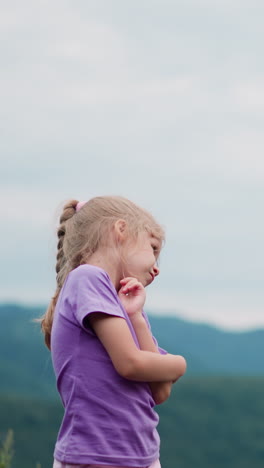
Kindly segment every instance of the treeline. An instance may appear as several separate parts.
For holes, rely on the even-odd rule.
[[[159,432],[161,437],[161,454],[162,468],[263,468],[264,458],[264,401],[263,397],[264,377],[258,377],[209,377],[205,378],[197,377],[185,377],[175,385],[170,399],[164,404],[156,408],[160,416]],[[0,431],[2,438],[10,427],[14,432],[14,455],[12,468],[35,468],[38,462],[42,468],[51,468],[53,450],[56,437],[63,411],[59,401],[46,401],[1,395],[0,400]]]
[[[205,325],[201,325],[182,321],[174,317],[157,317],[149,315],[153,333],[161,346],[174,354],[182,354],[188,361],[187,376],[216,375],[264,375],[264,364],[263,360],[264,348],[264,330],[258,330],[246,333],[227,333]],[[0,304],[0,319],[4,326],[0,328],[0,393],[9,393],[14,387],[19,395],[43,398],[56,398],[55,382],[50,353],[45,346],[39,323],[32,321],[44,312],[44,308],[30,308],[12,304],[8,305]]]
[[[211,327],[189,323],[174,318],[154,317],[150,317],[153,332],[162,347],[173,353],[183,354],[188,360],[188,374],[176,384],[170,400],[156,409],[160,415],[161,456],[162,468],[264,468],[264,401],[263,397],[264,371],[263,357],[264,347],[264,329],[246,333],[225,333]],[[1,304],[0,309],[0,317],[5,326],[0,329],[0,442],[4,441],[9,429],[14,431],[14,455],[11,468],[51,468],[53,449],[63,412],[61,404],[57,395],[50,354],[44,346],[39,326],[32,321],[43,312],[43,308],[31,308]]]

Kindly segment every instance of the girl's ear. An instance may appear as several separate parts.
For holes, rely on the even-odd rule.
[[[127,224],[125,220],[121,219],[120,219],[116,221],[114,225],[114,230],[117,240],[121,241],[121,242],[125,240],[127,236]]]

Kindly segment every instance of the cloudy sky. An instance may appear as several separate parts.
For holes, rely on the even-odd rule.
[[[161,274],[148,291],[147,307],[158,314],[175,314],[185,319],[206,322],[228,329],[246,329],[264,326],[263,250],[264,224],[263,215],[264,189],[264,89],[263,28],[264,6],[262,0],[138,0],[129,3],[122,0],[38,0],[0,2],[1,65],[0,82],[0,133],[1,163],[0,178],[1,252],[1,287],[0,300],[47,304],[55,286],[54,272],[57,216],[64,201],[70,198],[85,200],[95,195],[118,194],[128,197],[151,211],[166,229],[167,239],[161,258]]]

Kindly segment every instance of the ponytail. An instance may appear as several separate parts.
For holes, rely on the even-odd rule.
[[[60,224],[57,231],[58,240],[57,247],[57,255],[56,257],[57,261],[55,270],[56,268],[57,277],[56,275],[57,287],[54,295],[52,298],[44,316],[40,319],[42,332],[44,333],[44,338],[46,346],[50,349],[51,347],[50,340],[51,342],[51,332],[53,320],[54,312],[56,305],[65,277],[65,267],[67,263],[63,247],[67,221],[73,217],[76,212],[76,207],[79,202],[75,200],[71,200],[64,206],[62,214],[60,218]]]

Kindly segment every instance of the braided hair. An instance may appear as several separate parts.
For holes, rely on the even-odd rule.
[[[41,320],[41,327],[45,337],[45,342],[46,346],[50,349],[50,343],[51,331],[54,313],[54,311],[60,291],[63,285],[62,277],[62,273],[65,268],[66,263],[67,263],[63,247],[66,230],[66,224],[69,219],[73,217],[76,212],[77,200],[71,200],[64,206],[62,214],[59,220],[60,224],[57,230],[57,235],[58,239],[57,246],[56,265],[55,269],[57,274],[56,277],[57,285],[55,293],[51,300],[47,310],[45,314]]]

